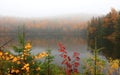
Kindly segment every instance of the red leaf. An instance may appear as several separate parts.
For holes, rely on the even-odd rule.
[[[60,48],[65,49],[64,45],[63,45],[60,43],[58,43],[58,45]]]
[[[59,52],[65,52],[65,50],[64,49],[60,49]]]
[[[71,72],[68,70],[66,70],[66,75],[71,75]]]
[[[66,60],[63,60],[61,64],[64,64]]]
[[[62,56],[65,58],[68,56],[66,55]]]
[[[67,66],[71,71],[72,68],[72,64],[68,63]]]
[[[79,73],[78,70],[79,69],[74,68],[74,73]]]
[[[79,61],[81,59],[78,57],[76,57],[76,61]]]
[[[67,67],[69,63],[68,62],[67,60],[65,63],[65,64]]]
[[[68,60],[71,61],[71,59],[68,55]]]
[[[74,52],[74,57],[79,57],[80,53],[76,52]]]
[[[74,66],[77,67],[80,65],[79,62],[74,62]]]

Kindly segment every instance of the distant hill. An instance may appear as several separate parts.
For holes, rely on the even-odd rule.
[[[0,45],[6,41],[12,38],[17,39],[18,27],[22,29],[18,29],[21,31],[23,30],[23,26],[24,24],[27,39],[29,39],[36,42],[34,43],[34,44],[38,45],[41,44],[41,42],[45,41],[47,45],[48,41],[48,39],[55,40],[56,38],[58,42],[60,40],[65,42],[66,41],[77,43],[81,43],[81,41],[85,42],[81,39],[85,39],[86,38],[86,34],[87,30],[86,31],[88,19],[89,21],[93,16],[94,15],[80,14],[77,15],[70,15],[54,17],[44,18],[30,18],[16,17],[4,16],[0,16]],[[37,42],[39,42],[40,40],[40,43],[38,44]],[[67,39],[69,38],[69,40],[65,40]]]
[[[4,30],[5,29],[10,30],[14,30],[14,28],[15,28],[21,25],[21,26],[24,25],[29,29],[34,28],[41,28],[45,29],[49,27],[53,29],[55,28],[64,27],[68,27],[73,29],[76,28],[74,29],[78,28],[83,29],[86,27],[86,22],[92,18],[93,16],[94,15],[82,14],[80,15],[74,15],[70,16],[72,15],[63,16],[65,15],[51,18],[28,18],[14,17],[4,16],[0,16],[0,30]]]
[[[3,36],[3,34],[6,35],[8,35],[9,32],[9,35],[13,35],[17,33],[16,32],[21,25],[21,27],[24,26],[26,31],[26,32],[30,34],[31,35],[47,34],[69,34],[70,36],[70,34],[74,35],[72,34],[76,35],[80,34],[85,36],[86,34],[87,23],[89,19],[90,20],[93,16],[93,15],[86,14],[83,14],[79,15],[71,15],[61,16],[50,18],[28,18],[16,17],[4,16],[0,16],[0,30],[1,34],[0,35]],[[96,16],[98,16],[97,14]]]

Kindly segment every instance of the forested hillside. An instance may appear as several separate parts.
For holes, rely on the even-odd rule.
[[[15,32],[19,29],[17,28],[20,27],[24,26],[25,28],[25,30],[28,35],[35,36],[44,35],[42,34],[48,35],[46,34],[53,35],[74,35],[72,36],[76,35],[74,36],[80,35],[84,38],[86,35],[86,31],[85,33],[87,26],[87,22],[89,18],[90,20],[90,17],[86,18],[88,17],[84,17],[84,19],[81,19],[83,18],[83,14],[82,17],[80,16],[70,16],[66,17],[50,18],[51,19],[47,18],[42,19],[40,18],[28,18],[12,17],[7,17],[1,16],[0,19],[0,31],[1,35],[0,36],[7,35],[12,35],[12,36],[18,33]]]
[[[107,15],[100,17],[94,18],[89,22],[88,27],[88,45],[92,47],[96,46],[95,45],[95,37],[97,38],[96,43],[97,41],[97,47],[99,48],[104,47],[104,50],[102,50],[102,53],[106,55],[107,56],[115,58],[120,58],[120,11],[116,11],[113,7],[111,10],[112,11],[107,14]]]

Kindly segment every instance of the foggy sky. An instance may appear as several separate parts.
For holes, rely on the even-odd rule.
[[[116,10],[120,10],[120,0],[0,0],[0,15],[5,16],[27,17],[48,17],[64,15],[75,14],[83,13],[86,14],[105,14],[109,12],[111,8],[115,8]]]

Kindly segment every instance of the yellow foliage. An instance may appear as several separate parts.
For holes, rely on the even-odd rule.
[[[14,56],[10,54],[9,57],[11,59],[15,58],[14,57]]]
[[[31,48],[32,47],[30,43],[27,43],[25,46],[26,51],[27,50],[30,50]]]
[[[36,71],[39,71],[40,69],[40,67],[36,68]]]
[[[4,55],[3,54],[0,50],[0,56]]]
[[[21,71],[17,70],[14,72],[18,73]]]
[[[24,70],[26,73],[27,74],[29,75],[30,67],[30,63],[28,62],[23,62],[26,61],[28,56],[30,56],[30,52],[29,54],[31,47],[32,47],[30,43],[27,43],[25,46],[25,48],[22,53],[22,54],[15,56],[17,55],[13,55],[7,52],[4,52],[0,51],[0,58],[3,60],[10,62],[14,64],[16,63],[18,65],[22,65],[22,67],[18,69],[18,67],[16,70],[16,68],[12,66],[12,68],[8,68],[9,70],[8,69],[8,75],[9,75],[9,73],[16,73],[17,74]],[[40,58],[48,56],[48,53],[44,52],[40,53],[38,55],[34,56],[32,56],[33,61],[32,59],[31,63],[32,65],[35,64],[34,59],[37,58],[35,59],[40,59]],[[38,68],[34,68],[34,70],[39,71],[40,69],[40,67],[36,67]]]
[[[25,64],[22,68],[22,70],[27,70],[25,71],[29,72],[29,63]]]
[[[12,61],[12,62],[16,62],[18,60],[17,57],[14,57]]]
[[[114,60],[110,60],[110,64],[111,68],[116,70],[117,69],[119,68],[119,63],[120,63],[118,59]]]
[[[5,52],[5,55],[8,55],[8,52]]]
[[[14,73],[16,71],[13,69],[12,68],[11,73]]]
[[[36,56],[34,57],[37,59],[38,59],[48,56],[48,53],[44,52],[43,52],[41,53],[40,53]]]
[[[20,64],[22,63],[19,61],[17,61],[18,66]]]

